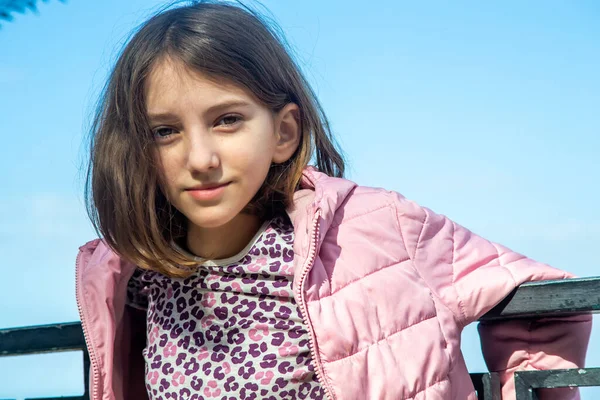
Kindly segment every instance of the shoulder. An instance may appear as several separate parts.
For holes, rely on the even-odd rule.
[[[357,185],[348,195],[339,210],[347,214],[349,210],[351,215],[358,214],[369,214],[374,211],[381,209],[387,209],[398,215],[407,216],[414,216],[419,221],[423,221],[427,212],[426,208],[422,207],[414,201],[408,199],[400,193],[383,188]]]
[[[363,186],[356,185],[348,194],[337,208],[333,220],[333,225],[347,224],[351,221],[365,222],[365,228],[384,222],[387,229],[393,228],[397,206],[396,201],[397,196],[394,193],[382,188]]]
[[[90,241],[79,247],[79,252],[77,258],[77,266],[85,268],[92,264],[96,264],[108,257],[116,256],[109,247],[103,239],[98,238]]]
[[[312,184],[316,188],[315,195],[315,201],[324,211],[325,220],[331,220],[333,227],[353,221],[364,222],[363,230],[380,229],[394,230],[402,235],[410,247],[416,246],[425,225],[431,224],[435,225],[446,224],[447,220],[443,215],[439,215],[409,199],[397,192],[378,187],[362,186],[348,179],[331,177],[309,168],[305,174],[308,184]]]
[[[136,267],[121,257],[102,239],[94,239],[81,246],[76,260],[76,267],[81,274],[85,276],[89,274],[116,273],[131,273]]]
[[[416,203],[408,200],[400,193],[383,188],[359,185],[351,180],[344,178],[329,176],[312,168],[308,168],[304,171],[303,182],[303,186],[314,191],[310,200],[321,206],[324,205],[326,210],[335,210],[338,214],[342,212],[347,214],[351,214],[355,212],[361,214],[369,213],[374,210],[385,208],[397,210],[404,213],[414,212],[418,213],[422,209]]]
[[[413,254],[421,238],[425,226],[429,224],[436,224],[440,218],[445,219],[399,193],[383,188],[363,186],[356,186],[345,199],[342,205],[337,209],[332,226],[353,226],[363,232],[377,237],[381,234],[396,234],[401,237],[408,251]]]

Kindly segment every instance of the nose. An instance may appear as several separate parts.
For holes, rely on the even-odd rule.
[[[188,168],[193,172],[206,172],[218,168],[220,165],[220,158],[218,154],[217,144],[213,138],[206,132],[201,132],[197,131],[192,133],[188,137]]]

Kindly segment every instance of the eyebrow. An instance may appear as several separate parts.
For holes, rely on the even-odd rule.
[[[243,100],[230,100],[219,104],[214,105],[208,108],[204,113],[204,115],[213,114],[223,111],[230,108],[237,107],[244,107],[252,105],[248,102]],[[178,116],[176,114],[169,112],[163,112],[153,113],[149,112],[148,115],[149,118],[152,122],[157,121],[170,121],[177,120]]]

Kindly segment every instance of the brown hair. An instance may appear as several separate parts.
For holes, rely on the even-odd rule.
[[[143,268],[152,269],[171,276],[187,276],[193,263],[171,245],[186,235],[186,218],[168,202],[159,185],[159,171],[154,159],[155,142],[149,125],[145,104],[145,83],[153,66],[165,57],[182,62],[187,66],[216,79],[225,79],[248,90],[266,106],[276,112],[289,103],[297,104],[300,110],[301,142],[298,149],[288,162],[272,166],[263,186],[248,206],[248,211],[265,217],[292,204],[292,197],[300,182],[303,170],[313,158],[318,169],[331,176],[343,177],[344,161],[333,141],[327,119],[313,91],[289,53],[283,37],[274,24],[246,6],[219,1],[202,1],[160,12],[141,25],[123,49],[104,88],[91,130],[90,153],[86,185],[86,201],[89,216],[96,229],[113,249],[127,260]]]

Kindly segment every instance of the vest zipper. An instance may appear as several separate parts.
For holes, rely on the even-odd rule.
[[[91,344],[88,333],[83,311],[80,300],[82,298],[83,294],[79,285],[80,277],[79,265],[81,254],[78,254],[76,261],[76,298],[77,306],[80,317],[82,329],[86,345],[88,348],[88,353],[90,360],[91,371],[93,379],[93,383],[89,390],[90,400],[96,400],[95,390],[99,381],[99,377],[97,361],[93,346],[88,346],[86,344]],[[89,386],[89,380],[88,382],[84,382],[84,384]]]
[[[315,351],[315,335],[310,322],[308,315],[306,303],[304,299],[304,289],[305,281],[312,266],[315,260],[319,236],[319,220],[322,212],[319,208],[315,214],[312,226],[308,257],[301,271],[297,292],[298,304],[300,307],[303,321],[309,333],[309,349],[312,356],[312,361],[318,381],[324,389],[326,395],[329,400],[334,400],[335,398],[323,375],[322,366],[320,359]]]

